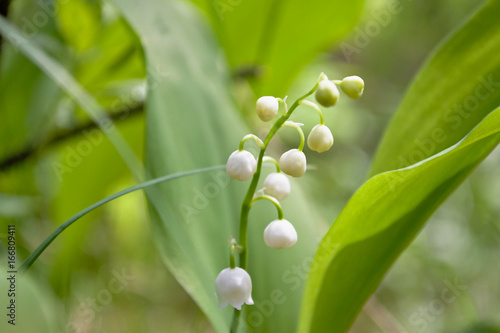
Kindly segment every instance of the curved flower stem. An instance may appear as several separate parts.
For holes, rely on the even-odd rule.
[[[286,101],[287,97],[283,98],[285,99],[277,98],[277,99],[279,103],[283,106],[283,115],[286,115],[288,111]]]
[[[300,140],[300,144],[298,148],[299,151],[302,151],[304,147],[305,141],[304,133],[303,132],[300,126],[304,125],[291,121],[287,121],[283,124],[286,126],[292,127],[296,129],[297,129],[298,132],[300,136],[301,142]]]
[[[236,267],[235,258],[234,253],[235,255],[235,251],[238,251],[238,246],[235,239],[232,237],[231,237],[229,242],[230,250],[230,268],[233,269]]]
[[[249,134],[245,136],[244,136],[240,142],[238,150],[241,151],[244,149],[244,145],[247,140],[250,139],[254,139],[255,143],[256,142],[260,149],[265,149],[264,144],[260,138],[253,134]]]
[[[278,200],[275,198],[271,196],[267,195],[259,195],[252,200],[250,204],[251,206],[256,202],[263,199],[267,200],[273,203],[277,209],[278,213],[278,219],[281,220],[285,217],[284,216],[282,208]]]
[[[301,105],[303,105],[308,106],[313,108],[318,112],[320,119],[320,125],[324,125],[324,120],[323,115],[319,107],[314,103],[307,100],[303,100],[298,103]]]
[[[280,166],[279,168],[279,163],[273,158],[269,156],[264,156],[263,161],[264,162],[271,162],[275,164],[277,173],[280,173],[281,171]]]
[[[247,235],[248,219],[252,201],[259,181],[262,167],[262,163],[265,155],[265,151],[272,138],[288,119],[301,101],[315,92],[318,87],[320,81],[325,77],[325,73],[321,73],[319,79],[311,90],[296,100],[292,105],[289,110],[280,117],[273,126],[265,138],[263,147],[261,147],[257,162],[257,167],[245,197],[243,201],[240,216],[239,245],[240,243],[241,249],[239,260],[239,266],[243,269],[247,270],[248,248]],[[231,328],[231,332],[237,332],[238,320],[241,311],[235,310]]]

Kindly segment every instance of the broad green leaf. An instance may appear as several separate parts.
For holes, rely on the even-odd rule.
[[[500,333],[500,328],[491,325],[480,323],[478,323],[466,329],[462,330],[453,331],[453,333]]]
[[[406,168],[376,175],[365,183],[353,196],[324,238],[315,257],[305,291],[299,332],[347,332],[364,303],[376,288],[391,265],[417,234],[429,217],[446,198],[468,175],[500,142],[500,107],[490,114],[469,134],[458,143],[428,159]]]
[[[151,177],[224,163],[231,152],[237,149],[239,141],[249,131],[238,116],[229,92],[228,71],[220,48],[210,31],[193,12],[195,7],[176,1],[149,0],[141,2],[129,0],[115,0],[141,39],[149,72],[148,98],[146,104],[146,155],[148,176]],[[217,332],[228,332],[233,308],[217,308],[214,282],[218,273],[229,265],[228,240],[230,236],[238,237],[239,211],[248,183],[231,180],[223,171],[192,178],[147,190],[153,233],[163,259],[169,269],[206,315]],[[276,212],[272,204],[260,203],[255,205],[250,215],[249,240],[249,272],[253,281],[253,299],[257,305],[247,308],[250,312],[242,316],[242,325],[249,322],[249,332],[292,332],[296,329],[301,293],[304,283],[304,260],[311,259],[318,232],[324,225],[308,208],[297,184],[293,183],[294,191],[284,203],[285,214],[295,226],[299,235],[299,240],[295,247],[278,251],[265,247],[263,240],[263,231],[267,224],[276,218]]]
[[[307,64],[321,52],[327,51],[332,45],[351,30],[358,21],[364,1],[360,0],[346,1],[334,0],[330,1],[316,0],[309,1],[295,0],[288,1],[272,0],[237,1],[219,0],[212,1],[192,0],[208,14],[223,46],[232,67],[239,70],[244,68],[256,70],[257,77],[255,87],[257,91],[267,95],[281,95],[285,93],[291,81],[303,66]]]
[[[76,0],[73,0],[60,3],[57,3],[57,21],[61,34],[65,40],[65,43],[73,47],[78,51],[82,51],[87,49],[92,46],[101,24],[101,16],[100,7],[96,1]]]
[[[498,22],[498,14],[500,10],[500,1],[494,0],[488,2],[460,29],[455,33],[431,56],[410,87],[385,134],[373,164],[372,175],[378,173],[408,166],[431,156],[455,143],[463,137],[491,111],[500,104],[500,56],[500,26]]]
[[[90,92],[98,96],[100,103],[108,108],[117,108],[116,97],[111,99],[111,103],[103,98],[107,88],[113,83],[120,82],[125,80],[138,79],[144,80],[146,75],[143,56],[141,47],[137,37],[130,29],[128,25],[121,17],[117,17],[116,19],[103,25],[100,30],[94,41],[95,45],[92,52],[81,54],[77,59],[78,63],[75,69],[75,76],[82,85]],[[129,101],[133,97],[131,93],[127,92],[126,96]],[[123,108],[123,104],[130,103],[128,100],[117,104]],[[116,43],[117,39],[121,42]]]
[[[59,300],[50,291],[50,286],[44,280],[37,277],[26,277],[21,279],[17,273],[15,283],[16,289],[14,298],[9,293],[11,282],[8,278],[11,277],[6,272],[10,270],[6,264],[2,263],[0,269],[4,272],[4,276],[0,282],[0,288],[5,291],[0,294],[0,300],[5,306],[4,317],[0,324],[0,331],[5,333],[26,332],[58,332],[57,325],[62,321],[60,314],[62,311]],[[15,300],[14,317],[9,317],[10,309],[6,309],[10,304],[11,299]],[[25,317],[21,313],[29,313],[29,320],[23,320]],[[7,252],[2,249],[1,254],[6,258]],[[14,324],[9,323],[12,319]],[[2,228],[7,225],[2,224]],[[15,230],[19,233],[19,229]],[[2,242],[2,245],[6,244]]]

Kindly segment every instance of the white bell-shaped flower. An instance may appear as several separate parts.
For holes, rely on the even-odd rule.
[[[290,183],[286,175],[282,173],[270,173],[266,178],[264,182],[264,193],[273,197],[280,201],[285,199],[290,193],[291,189]]]
[[[330,130],[327,126],[323,125],[316,125],[311,131],[308,137],[307,142],[309,148],[314,151],[321,153],[326,151],[330,149],[334,142],[333,136]]]
[[[229,304],[240,311],[241,307],[244,303],[252,306],[254,303],[251,296],[252,284],[250,276],[244,269],[237,267],[233,268],[227,268],[221,271],[217,277],[215,282],[216,292],[219,307],[224,308]]]
[[[348,96],[355,99],[361,97],[363,93],[364,89],[364,83],[363,79],[358,76],[348,76],[343,79],[340,85],[343,92]]]
[[[267,246],[277,249],[286,248],[293,246],[297,241],[297,233],[295,229],[292,224],[288,221],[284,219],[278,220],[273,221],[268,225],[264,231],[264,241]]]
[[[256,103],[256,110],[258,115],[261,120],[266,122],[271,120],[276,116],[279,109],[279,104],[278,99],[272,96],[263,96],[258,99]]]
[[[295,177],[299,177],[303,176],[306,170],[306,158],[305,154],[297,149],[291,149],[280,156],[279,165],[282,171],[291,176]]]
[[[243,181],[249,180],[254,175],[257,166],[257,162],[254,156],[249,152],[244,150],[240,151],[236,150],[229,157],[226,166],[226,171],[231,178]]]
[[[327,107],[334,106],[337,102],[339,98],[339,93],[338,89],[334,83],[329,80],[325,79],[319,82],[319,84],[317,89],[315,93],[315,98],[322,106]]]

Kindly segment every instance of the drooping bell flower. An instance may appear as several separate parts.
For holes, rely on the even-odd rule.
[[[244,269],[237,267],[234,268],[227,268],[221,271],[217,277],[215,283],[216,291],[216,295],[218,299],[218,304],[220,308],[224,308],[229,304],[240,311],[243,304],[253,305],[254,303],[251,296],[252,284],[250,276]]]

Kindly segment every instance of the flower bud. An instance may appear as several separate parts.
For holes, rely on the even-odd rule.
[[[351,98],[357,99],[358,98],[362,96],[364,89],[364,83],[363,79],[358,76],[348,76],[343,79],[340,85],[342,90],[345,94]]]
[[[339,97],[339,93],[338,89],[335,84],[327,79],[323,79],[319,84],[315,94],[316,99],[322,106],[327,107],[334,106],[337,102]]]
[[[228,174],[231,178],[243,181],[249,180],[252,177],[256,170],[257,162],[254,156],[249,152],[245,150],[241,151],[235,150],[229,157],[226,166],[226,170]]]
[[[289,195],[291,190],[290,187],[290,183],[286,175],[282,173],[270,173],[266,178],[264,182],[264,193],[273,197],[280,201],[284,199]]]
[[[280,156],[279,165],[282,171],[291,176],[295,177],[299,177],[303,176],[306,170],[306,158],[305,154],[297,149],[291,149]]]
[[[292,247],[297,241],[297,234],[295,229],[289,221],[284,219],[280,220],[275,220],[270,223],[266,228],[264,232],[264,241],[266,245],[272,248],[278,249]]]
[[[307,142],[308,145],[311,150],[321,153],[326,151],[330,149],[333,144],[334,140],[333,136],[330,130],[327,126],[323,125],[316,125],[311,131],[308,137]]]
[[[277,99],[275,97],[271,96],[263,96],[258,99],[256,105],[256,110],[258,115],[261,120],[266,122],[271,120],[276,116],[279,109],[279,103]]]
[[[252,284],[250,276],[244,269],[237,267],[233,268],[227,268],[221,271],[217,277],[215,283],[216,291],[216,295],[218,299],[218,307],[223,308],[229,304],[240,311],[243,303],[250,305],[254,304],[251,296]]]

